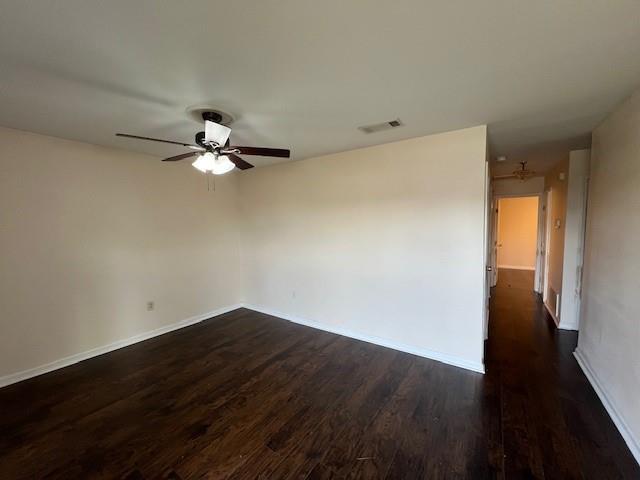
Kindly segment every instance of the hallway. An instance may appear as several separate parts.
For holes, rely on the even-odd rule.
[[[552,320],[546,312],[539,296],[532,291],[533,271],[500,269],[497,286],[492,290],[489,336],[486,347],[486,381],[492,394],[499,397],[501,441],[504,457],[504,473],[506,478],[577,478],[598,479],[621,478],[640,479],[640,469],[573,356],[578,336],[577,332],[557,330]]]

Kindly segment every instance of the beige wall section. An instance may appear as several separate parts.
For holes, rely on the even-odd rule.
[[[498,267],[503,268],[517,268],[534,270],[536,261],[537,228],[538,222],[538,196],[525,197],[501,198],[499,202],[498,257]]]
[[[562,297],[562,282],[565,228],[566,218],[567,191],[569,166],[568,152],[566,158],[562,159],[556,166],[545,175],[545,190],[551,190],[552,194],[551,206],[546,207],[551,220],[548,235],[549,241],[547,246],[548,252],[548,274],[547,304],[554,313],[556,308],[556,299],[551,290]],[[559,177],[564,174],[564,181]]]
[[[543,193],[544,189],[544,179],[543,175],[538,177],[534,177],[524,182],[517,179],[512,179],[496,180],[492,182],[493,192],[494,195],[530,195]]]
[[[388,343],[407,346],[418,351],[438,352],[451,360],[482,369],[483,341],[483,265],[486,127],[482,126],[341,153],[303,161],[281,164],[245,172],[240,183],[245,233],[246,301],[267,311],[316,323],[328,328],[384,340]]]
[[[218,179],[216,192],[208,192],[204,178],[187,163],[163,164],[154,157],[0,128],[0,306],[0,377],[44,364],[169,324],[224,307],[239,301],[237,212],[236,177],[232,175]],[[155,300],[155,311],[146,312],[146,303]]]
[[[594,131],[593,136],[585,257],[585,267],[578,354],[600,391],[605,403],[638,461],[640,462],[640,410],[638,403],[640,395],[640,99],[640,90],[612,114]]]

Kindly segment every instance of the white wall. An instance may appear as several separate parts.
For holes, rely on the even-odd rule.
[[[577,356],[634,454],[640,463],[640,332],[640,93],[639,91],[604,121],[593,133],[585,258],[584,291],[582,299],[582,314]]]
[[[195,316],[218,310],[239,302],[238,245],[236,177],[231,175],[218,179],[216,192],[208,192],[204,178],[187,163],[165,164],[154,157],[0,128],[0,328],[0,378],[127,338]],[[155,301],[155,311],[147,312],[145,303],[150,300]]]
[[[482,331],[484,266],[483,256],[484,230],[486,127],[482,126],[244,172],[241,184],[242,211],[244,220],[245,300],[258,309],[362,338],[367,338],[478,370],[482,369],[483,339]]]
[[[576,150],[569,153],[569,168],[567,182],[567,193],[563,264],[562,271],[562,299],[561,303],[559,329],[577,330],[579,325],[579,314],[581,289],[580,280],[583,263],[584,247],[585,212],[587,192],[587,179],[589,174],[590,150]]]
[[[317,326],[482,371],[484,174],[485,170],[486,127],[479,127],[218,177],[216,192],[207,191],[205,178],[186,162],[167,164],[154,157],[0,128],[0,248],[3,253],[0,259],[0,384],[5,384],[140,338],[184,320],[197,319],[245,302],[287,318],[315,322]],[[146,301],[155,301],[155,311],[146,311]]]

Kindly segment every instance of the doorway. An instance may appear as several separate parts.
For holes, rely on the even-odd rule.
[[[493,243],[492,261],[494,269],[493,287],[497,284],[500,274],[508,274],[525,280],[518,283],[529,289],[539,293],[543,292],[545,239],[544,235],[545,225],[545,202],[541,194],[519,196],[511,195],[496,196],[494,200]]]

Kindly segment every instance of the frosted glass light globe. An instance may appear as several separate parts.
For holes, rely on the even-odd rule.
[[[206,152],[198,157],[192,164],[193,167],[204,173],[210,172],[217,175],[224,174],[232,170],[235,166],[228,156],[215,154],[210,152]]]

